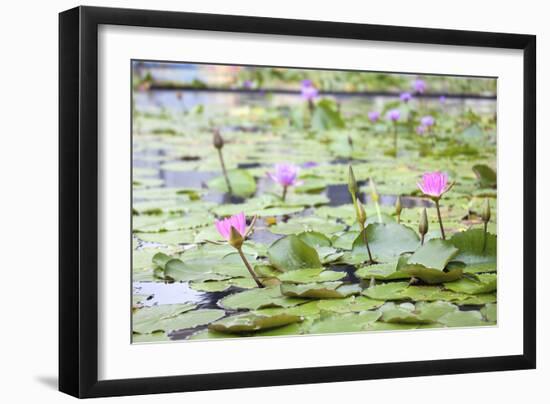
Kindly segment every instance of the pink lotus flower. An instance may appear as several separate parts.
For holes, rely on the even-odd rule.
[[[426,84],[424,80],[420,79],[416,79],[413,83],[413,88],[415,92],[420,93],[424,93],[426,89]]]
[[[393,109],[387,112],[387,119],[392,121],[394,122],[400,119],[400,111],[397,109]]]
[[[244,237],[246,232],[246,221],[245,214],[242,212],[232,216],[215,222],[215,226],[221,236],[225,239],[229,241],[231,234],[231,227],[233,227],[238,231],[240,235]]]
[[[377,122],[380,116],[380,113],[377,111],[372,111],[368,113],[368,117],[371,122],[373,123]]]
[[[429,172],[424,174],[421,182],[417,183],[418,187],[422,191],[424,195],[439,199],[448,189],[448,174],[436,171],[434,172]]]
[[[301,94],[302,98],[308,101],[311,101],[318,96],[318,91],[314,86],[312,81],[307,79],[308,80],[303,80],[301,84]]]
[[[299,185],[303,182],[297,181],[297,177],[300,170],[298,166],[292,164],[282,163],[275,165],[275,173],[268,172],[267,174],[271,179],[279,184],[284,187]]]

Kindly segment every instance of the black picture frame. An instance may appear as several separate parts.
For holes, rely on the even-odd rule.
[[[77,7],[59,14],[59,263],[59,391],[81,398],[206,390],[346,381],[536,368],[536,78],[536,36],[528,35],[314,21],[144,10],[85,7]],[[523,109],[524,230],[523,235],[523,351],[522,355],[323,367],[189,375],[99,381],[98,376],[98,106],[98,28],[100,24],[316,37],[480,47],[518,49],[523,51],[524,68]]]

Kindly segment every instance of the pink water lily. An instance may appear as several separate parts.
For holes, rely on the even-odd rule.
[[[412,94],[408,92],[404,92],[400,94],[400,100],[404,102],[407,102],[411,100],[412,98]]]
[[[421,182],[417,183],[418,186],[425,196],[429,197],[434,201],[437,213],[441,234],[443,240],[445,240],[445,233],[439,203],[441,197],[445,192],[449,191],[453,184],[448,185],[448,175],[445,173],[437,171],[433,172],[429,172],[424,174]]]
[[[377,111],[372,111],[368,113],[368,117],[371,122],[373,123],[377,122],[380,116],[380,113]]]
[[[426,115],[428,116],[423,116],[420,121],[422,126],[429,127],[434,125],[435,123],[435,119],[430,115]]]
[[[246,217],[243,211],[240,213],[225,219],[215,221],[215,226],[221,236],[228,241],[229,244],[236,249],[245,266],[256,283],[258,287],[263,288],[264,286],[257,275],[243,252],[242,247],[246,237],[252,230],[254,226],[257,217],[255,216],[252,220],[248,232],[246,228]]]
[[[413,83],[413,88],[416,93],[424,93],[426,89],[426,83],[424,80],[420,79],[416,79]]]
[[[308,79],[302,81],[301,86],[301,94],[302,98],[308,101],[311,101],[318,96],[318,91],[315,87],[312,81]]]
[[[401,115],[400,111],[397,109],[391,109],[393,110],[389,110],[387,114],[387,119],[392,121],[394,122],[399,120]]]
[[[280,163],[275,165],[275,172],[268,172],[267,175],[274,181],[284,187],[300,185],[302,181],[298,181],[297,178],[300,168],[296,165],[284,163]]]
[[[427,196],[435,198],[440,198],[448,189],[448,175],[445,173],[437,171],[433,172],[430,172],[423,174],[422,181],[417,183],[420,190]]]
[[[234,227],[239,233],[244,238],[246,231],[246,218],[244,212],[240,213],[232,216],[215,222],[215,226],[221,236],[229,242],[231,235],[231,227]]]

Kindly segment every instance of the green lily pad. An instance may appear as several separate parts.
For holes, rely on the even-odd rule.
[[[477,177],[479,183],[482,188],[491,187],[496,187],[497,183],[497,175],[495,171],[490,167],[484,164],[473,165],[472,169]]]
[[[376,311],[366,311],[364,312],[356,313],[338,314],[321,319],[315,322],[310,328],[308,332],[310,334],[337,333],[348,332],[357,332],[362,331],[380,318],[382,312]]]
[[[418,278],[425,282],[429,284],[436,284],[453,281],[458,279],[462,276],[463,272],[462,268],[459,267],[451,269],[448,271],[442,271],[437,269],[429,268],[419,264],[410,264],[400,269],[400,272],[404,273],[412,277]]]
[[[164,329],[158,324],[163,321],[180,315],[197,307],[193,304],[189,303],[187,304],[161,305],[141,308],[134,312],[132,317],[133,331],[141,333],[151,333],[155,331],[163,331]]]
[[[159,332],[161,331],[152,333],[147,334],[143,334],[135,333],[132,336],[132,343],[144,343],[165,342],[171,340],[165,332]]]
[[[256,191],[256,182],[253,176],[244,170],[229,170],[228,175],[229,180],[234,195],[242,197],[247,197],[254,194]],[[223,175],[210,180],[208,183],[209,188],[215,189],[220,192],[228,192],[227,185]]]
[[[137,237],[141,240],[149,242],[153,242],[167,245],[171,245],[186,244],[193,243],[195,238],[193,230],[179,230],[177,231],[168,231],[153,233],[136,233],[136,237]]]
[[[413,304],[409,303],[397,305],[391,301],[380,308],[382,314],[381,321],[391,323],[431,324],[436,322],[442,316],[450,312],[458,310],[458,307],[450,303],[446,302],[420,303],[415,307]]]
[[[320,310],[338,313],[359,312],[365,311],[380,307],[383,303],[383,301],[371,299],[363,296],[351,296],[347,298],[335,299],[326,299],[318,301],[317,306]]]
[[[497,305],[492,303],[489,303],[484,306],[480,311],[483,316],[486,320],[487,321],[492,323],[496,323],[497,319]]]
[[[408,263],[413,265],[416,264],[432,269],[443,271],[451,259],[456,256],[459,251],[450,241],[448,241],[437,239],[433,239],[428,241],[414,252],[408,259]]]
[[[317,253],[315,249],[303,241],[298,237],[294,235],[289,235],[291,236],[284,237],[276,241],[269,247],[267,255],[272,266],[281,271],[289,271],[306,268],[319,268],[322,266]]]
[[[478,274],[476,279],[464,278],[453,282],[449,282],[444,284],[445,288],[452,291],[474,295],[477,294],[483,294],[492,292],[496,290],[497,286],[497,279],[496,274]]]
[[[361,289],[357,284],[349,285],[345,285],[341,282],[336,281],[334,282],[300,284],[287,284],[285,283],[281,285],[281,293],[286,296],[306,298],[341,298],[361,293]]]
[[[222,299],[218,302],[221,307],[234,310],[243,309],[256,310],[261,308],[274,307],[291,307],[305,302],[308,300],[283,296],[279,286],[271,286],[273,287],[257,288],[227,296]]]
[[[395,300],[403,297],[402,293],[409,287],[408,282],[387,282],[389,283],[378,284],[363,290],[362,294],[373,299],[382,300]]]
[[[219,281],[190,282],[189,286],[194,290],[206,292],[219,292],[224,291],[234,286],[239,288],[250,289],[257,287],[256,282],[251,278],[232,278],[227,280]]]
[[[375,259],[382,261],[390,261],[394,260],[404,252],[415,251],[420,243],[419,237],[414,230],[406,226],[395,223],[373,223],[368,225],[365,230],[368,240],[370,249]],[[352,254],[362,257],[365,261],[369,258],[362,234],[360,234],[353,243]]]
[[[279,223],[270,227],[269,230],[276,234],[284,234],[282,235],[297,234],[306,231],[310,231],[321,232],[325,234],[329,234],[338,232],[344,230],[346,226],[345,225],[334,221],[313,216],[308,216],[304,217],[291,218],[286,222]]]
[[[450,240],[455,247],[459,249],[459,253],[453,258],[457,261],[464,262],[467,266],[465,270],[466,272],[469,266],[476,266],[487,267],[487,265],[496,266],[497,244],[497,238],[495,235],[488,233],[484,250],[484,233],[483,229],[471,229],[463,232],[455,233]]]
[[[359,268],[355,273],[357,277],[362,279],[369,280],[372,278],[379,280],[386,280],[407,279],[411,277],[408,274],[397,270],[397,264],[394,260],[394,262],[370,265]]]
[[[283,313],[272,315],[263,315],[256,313],[246,313],[228,317],[210,324],[208,328],[215,331],[227,333],[236,333],[249,332],[274,328],[302,321],[302,317],[300,316]]]
[[[456,311],[447,314],[443,316],[438,321],[448,327],[463,327],[491,325],[491,324],[485,321],[479,311]]]
[[[283,282],[298,283],[305,283],[324,282],[337,281],[345,277],[346,273],[337,271],[323,270],[323,268],[307,268],[305,269],[300,269],[283,273],[278,275],[278,279]]]

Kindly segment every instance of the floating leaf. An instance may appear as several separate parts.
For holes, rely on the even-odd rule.
[[[319,268],[322,266],[317,253],[315,249],[303,241],[298,237],[294,235],[290,235],[276,241],[269,247],[267,255],[270,262],[275,268],[281,271],[288,271],[306,268]]]
[[[190,282],[189,286],[194,290],[206,292],[219,292],[224,291],[232,287],[235,287],[249,289],[255,288],[257,285],[255,281],[251,278],[232,278],[227,280],[217,281]]]
[[[318,320],[310,328],[308,332],[310,334],[334,333],[351,332],[356,332],[364,330],[381,317],[381,313],[378,311],[364,311],[366,312],[355,313],[339,314]]]
[[[472,171],[473,170],[478,180],[480,187],[485,188],[496,188],[497,184],[497,175],[495,171],[490,167],[484,164],[479,164],[472,167]]]
[[[371,251],[374,257],[380,261],[391,261],[396,259],[400,255],[405,252],[416,250],[420,243],[419,237],[414,230],[406,226],[394,223],[374,223],[368,225],[365,230]],[[359,235],[356,239],[353,244],[352,254],[360,256],[366,261],[368,258],[367,250],[362,235]]]
[[[320,218],[313,216],[308,216],[304,217],[298,217],[289,219],[287,222],[279,223],[269,228],[272,233],[288,235],[300,233],[306,231],[312,231],[321,232],[325,234],[329,234],[338,232],[344,230],[346,226],[343,224],[330,220]]]
[[[370,280],[371,278],[384,280],[407,279],[411,276],[407,274],[396,269],[398,263],[394,262],[364,266],[355,271],[355,275],[359,278],[367,280]]]
[[[471,229],[463,232],[455,233],[450,240],[455,247],[459,249],[459,254],[453,258],[457,261],[463,262],[467,265],[466,269],[470,266],[489,265],[496,265],[497,239],[495,235],[488,233],[484,250],[484,233],[483,229]]]
[[[240,309],[247,309],[254,310],[269,307],[291,307],[306,302],[305,299],[294,298],[283,296],[279,286],[271,286],[273,287],[257,288],[227,296],[220,300],[219,305],[224,308],[237,310]]]
[[[456,311],[447,314],[443,316],[438,321],[448,327],[460,327],[479,326],[490,325],[490,323],[485,322],[482,317],[481,313],[478,311]]]
[[[230,170],[228,173],[229,180],[234,195],[242,197],[247,197],[254,194],[256,191],[256,183],[253,176],[244,170]],[[209,181],[207,186],[220,192],[228,192],[227,185],[224,176],[219,176]]]
[[[453,282],[445,283],[444,285],[446,289],[457,292],[469,294],[483,294],[492,292],[496,290],[497,286],[497,279],[496,274],[478,274],[476,279],[464,278]]]
[[[314,283],[304,284],[281,284],[281,293],[287,296],[307,298],[340,298],[347,297],[354,294],[358,294],[361,292],[361,288],[357,284],[349,285],[343,285],[342,282],[335,281],[335,282]]]
[[[194,304],[189,303],[187,304],[161,305],[148,307],[144,307],[134,312],[132,319],[133,329],[135,332],[144,333],[151,333],[155,331],[161,331],[165,329],[157,324],[161,321],[175,317],[196,307]]]
[[[323,270],[323,268],[308,268],[306,269],[300,269],[288,272],[278,275],[278,279],[283,282],[298,283],[303,283],[322,282],[337,281],[345,277],[346,273],[337,271]]]
[[[414,252],[408,259],[408,264],[418,264],[425,267],[441,271],[445,268],[451,259],[456,256],[459,250],[449,241],[437,239],[433,239],[428,241]]]
[[[486,320],[487,321],[492,323],[496,323],[497,319],[497,305],[492,303],[489,303],[484,306],[480,311]]]
[[[256,313],[246,313],[228,317],[210,324],[208,328],[215,331],[229,333],[238,333],[262,330],[279,327],[290,324],[302,321],[302,317],[300,316],[282,313],[273,315],[263,315]]]
[[[382,301],[372,299],[362,296],[350,296],[352,297],[337,299],[332,299],[320,300],[317,304],[317,306],[320,310],[333,312],[337,313],[360,312],[369,310],[380,307],[383,303]]]

